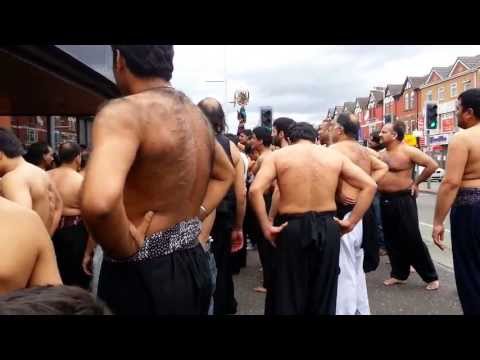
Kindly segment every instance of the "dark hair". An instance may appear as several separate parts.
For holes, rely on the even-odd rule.
[[[397,140],[401,141],[405,138],[404,137],[406,131],[406,127],[403,121],[398,120],[394,122],[392,127],[394,132],[398,133],[397,134]]]
[[[246,144],[244,150],[246,155],[250,155],[253,154],[254,150],[251,144]]]
[[[70,142],[67,142],[63,143],[59,146],[58,153],[60,164],[73,162],[75,158],[81,154],[81,149],[79,145],[77,143],[68,141]]]
[[[13,158],[21,156],[25,153],[24,149],[20,141],[11,130],[4,128],[0,127],[0,151],[4,153],[8,158]]]
[[[216,134],[224,133],[226,127],[226,123],[225,116],[223,109],[220,103],[216,99],[210,98],[206,98],[199,102],[198,106],[203,113],[206,117],[212,126]]]
[[[288,132],[290,127],[296,122],[293,119],[285,117],[281,117],[274,120],[273,125],[277,130],[278,132],[283,131],[286,137],[288,138],[289,136]]]
[[[480,89],[478,88],[474,88],[465,91],[458,96],[458,98],[461,102],[462,107],[465,112],[470,107],[473,111],[475,117],[480,118]]]
[[[252,130],[248,129],[245,129],[241,130],[239,134],[243,134],[242,133],[250,139],[251,138],[253,134]]]
[[[87,164],[89,159],[90,153],[89,151],[84,150],[81,154],[81,166],[80,164],[81,169],[83,169],[85,168]]]
[[[238,136],[229,133],[229,134],[224,135],[236,145],[238,145],[239,141],[239,140]]]
[[[357,139],[358,137],[359,128],[359,124],[356,120],[352,120],[351,113],[345,112],[343,112],[337,117],[336,122],[343,128],[345,135]]]
[[[117,49],[125,59],[128,69],[135,75],[139,77],[158,77],[170,82],[172,76],[173,68],[173,60],[174,52],[173,45],[111,45],[113,53],[113,60],[114,64],[117,62],[116,54]]]
[[[31,144],[28,149],[26,154],[25,155],[25,160],[34,165],[39,166],[42,160],[43,160],[43,156],[49,152],[50,151],[49,146],[47,143],[43,142],[36,142],[38,143]]]
[[[0,315],[111,315],[111,311],[102,303],[96,300],[94,296],[88,292],[78,287],[68,286],[44,286],[22,289],[14,291],[0,297]]]
[[[315,129],[311,124],[304,122],[298,122],[292,126],[289,130],[289,136],[292,143],[295,143],[302,139],[310,141],[313,143],[315,143],[317,137],[317,133]]]
[[[372,141],[378,144],[381,142],[380,135],[380,131],[378,130],[374,130],[370,135],[371,141]]]
[[[260,127],[256,127],[253,131],[254,136],[255,135],[258,140],[262,140],[263,144],[265,147],[269,147],[272,143],[272,137],[271,132],[269,129],[265,127],[259,126]]]

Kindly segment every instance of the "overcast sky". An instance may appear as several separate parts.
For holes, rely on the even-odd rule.
[[[216,97],[221,102],[225,102],[225,87],[223,83],[207,83],[206,81],[224,80],[225,59],[228,99],[232,101],[235,90],[245,88],[250,91],[250,103],[247,107],[247,128],[252,128],[259,123],[260,106],[273,106],[273,118],[281,116],[289,116],[298,121],[306,121],[316,124],[324,118],[329,107],[340,105],[347,101],[354,101],[356,97],[366,97],[373,86],[384,86],[389,83],[395,84],[404,82],[406,76],[422,76],[428,74],[433,66],[451,66],[458,56],[471,56],[480,54],[480,46],[418,46],[400,45],[390,46],[381,45],[331,46],[262,46],[258,45],[246,46],[233,45],[223,46],[197,45],[192,46],[176,45],[175,49],[173,85],[184,92],[196,103],[206,96]],[[231,103],[226,109],[230,131],[236,131],[237,126],[236,113]]]

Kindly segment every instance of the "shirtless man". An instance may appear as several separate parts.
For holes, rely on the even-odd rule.
[[[235,179],[232,187],[228,192],[216,210],[216,216],[211,233],[213,238],[212,248],[215,258],[217,269],[216,290],[214,296],[214,315],[236,314],[237,310],[237,302],[234,295],[234,288],[232,268],[233,268],[231,253],[236,252],[243,246],[243,226],[246,204],[246,189],[244,173],[244,163],[241,159],[240,152],[233,142],[225,135],[226,121],[224,112],[221,105],[216,99],[206,98],[199,102],[198,106],[210,123],[215,133],[216,139],[223,149],[235,170]]]
[[[263,285],[255,288],[254,291],[264,293],[268,292],[267,291],[271,276],[271,259],[273,255],[273,248],[271,245],[263,236],[260,225],[257,218],[255,217],[252,222],[252,235],[257,246],[263,273]],[[252,169],[253,177],[257,174],[262,165],[263,161],[272,154],[271,147],[273,141],[271,131],[265,127],[257,127],[253,130],[252,143],[252,147],[257,151],[259,155]],[[264,192],[264,198],[267,211],[270,211],[274,186],[271,187]]]
[[[27,208],[32,209],[40,216],[49,234],[52,235],[56,229],[60,220],[62,209],[62,204],[61,199],[52,182],[46,172],[40,168],[25,161],[23,157],[24,150],[21,143],[12,132],[4,128],[0,128],[0,158],[1,196]]]
[[[418,149],[407,145],[402,142],[405,134],[405,126],[403,122],[397,121],[392,124],[385,124],[380,134],[383,144],[387,147],[379,153],[389,167],[389,171],[378,184],[381,195],[381,210],[383,227],[386,245],[392,268],[391,277],[383,282],[387,286],[405,283],[410,273],[410,266],[413,266],[420,276],[427,284],[426,290],[435,290],[439,288],[438,276],[428,250],[422,239],[419,228],[416,199],[419,184],[427,180],[438,167],[437,163],[430,157]],[[416,179],[412,181],[412,174],[415,163],[426,168]]]
[[[26,161],[36,166],[37,166],[46,171],[53,169],[55,166],[54,157],[54,153],[51,147],[46,143],[42,142],[38,142],[30,145],[28,148],[27,152],[24,157]]]
[[[307,123],[297,123],[290,131],[291,145],[275,152],[265,159],[249,192],[250,198],[261,225],[265,237],[276,246],[271,286],[267,295],[271,297],[269,314],[280,315],[314,315],[327,314],[334,315],[336,311],[337,285],[339,268],[340,234],[350,232],[361,219],[371,203],[376,189],[375,181],[345,156],[337,151],[315,145],[317,135],[313,126]],[[339,180],[344,180],[359,190],[356,203],[349,218],[341,220],[335,218],[336,208],[335,195]],[[276,178],[281,194],[278,206],[278,214],[273,225],[267,215],[263,195]]]
[[[90,277],[82,270],[82,263],[87,242],[88,237],[88,233],[82,221],[80,207],[80,195],[83,182],[83,176],[78,173],[81,165],[81,149],[79,145],[73,142],[67,142],[60,145],[58,152],[60,166],[55,169],[48,172],[49,176],[56,187],[62,199],[63,207],[62,216],[59,227],[52,238],[54,245],[61,277],[65,285],[75,285],[87,289],[89,288]]]
[[[338,280],[336,315],[369,315],[370,313],[365,273],[376,269],[379,262],[379,255],[374,216],[371,207],[350,233],[344,234],[341,238],[339,263],[341,271]],[[352,113],[341,113],[334,122],[332,128],[332,144],[330,148],[338,151],[347,157],[377,182],[388,172],[388,166],[370,153],[369,149],[360,145],[356,140],[359,129],[359,123]],[[340,180],[337,192],[337,217],[341,219],[348,219],[359,195],[359,190],[347,182]]]
[[[478,230],[480,219],[480,149],[478,142],[480,135],[480,89],[476,88],[465,91],[459,96],[457,106],[457,115],[458,125],[465,130],[454,135],[449,144],[447,159],[446,172],[438,192],[433,225],[434,225],[432,237],[436,245],[443,250],[444,230],[443,222],[451,207],[450,216],[454,271],[458,293],[464,314],[469,315],[480,315],[480,238]]]
[[[324,120],[320,125],[318,131],[318,140],[321,146],[327,146],[327,147],[332,143],[331,134],[332,121],[330,120]]]
[[[0,265],[0,295],[11,291],[28,287],[62,284],[57,265],[52,243],[43,223],[38,215],[33,211],[0,197],[0,251],[2,258]]]
[[[81,208],[83,218],[91,235],[103,247],[104,257],[100,276],[98,294],[116,314],[207,314],[212,288],[207,258],[198,240],[201,222],[222,200],[234,180],[234,170],[221,146],[216,142],[210,126],[200,110],[181,92],[174,89],[170,84],[173,68],[173,46],[159,45],[118,46],[113,45],[113,70],[119,90],[127,96],[110,102],[97,114],[93,129],[93,144],[82,191]]]

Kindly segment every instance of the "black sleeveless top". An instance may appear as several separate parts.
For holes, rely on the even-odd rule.
[[[232,186],[227,193],[225,197],[222,201],[217,208],[217,213],[234,215],[236,208],[236,200],[234,190]],[[216,135],[216,139],[222,147],[226,153],[232,165],[234,165],[232,156],[230,148],[230,140],[223,134]]]

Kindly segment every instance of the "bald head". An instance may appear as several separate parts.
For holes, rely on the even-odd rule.
[[[344,134],[350,138],[357,139],[359,130],[359,123],[355,116],[353,114],[345,112],[346,113],[341,113],[336,120],[336,123],[343,128],[343,130]]]
[[[202,112],[206,117],[212,126],[216,134],[219,134],[225,132],[226,124],[225,115],[222,107],[220,103],[216,99],[212,98],[205,98],[198,103],[198,106]]]
[[[66,142],[62,144],[61,144],[58,151],[59,159],[61,164],[71,164],[81,153],[81,149],[79,145],[77,143],[73,142]]]

